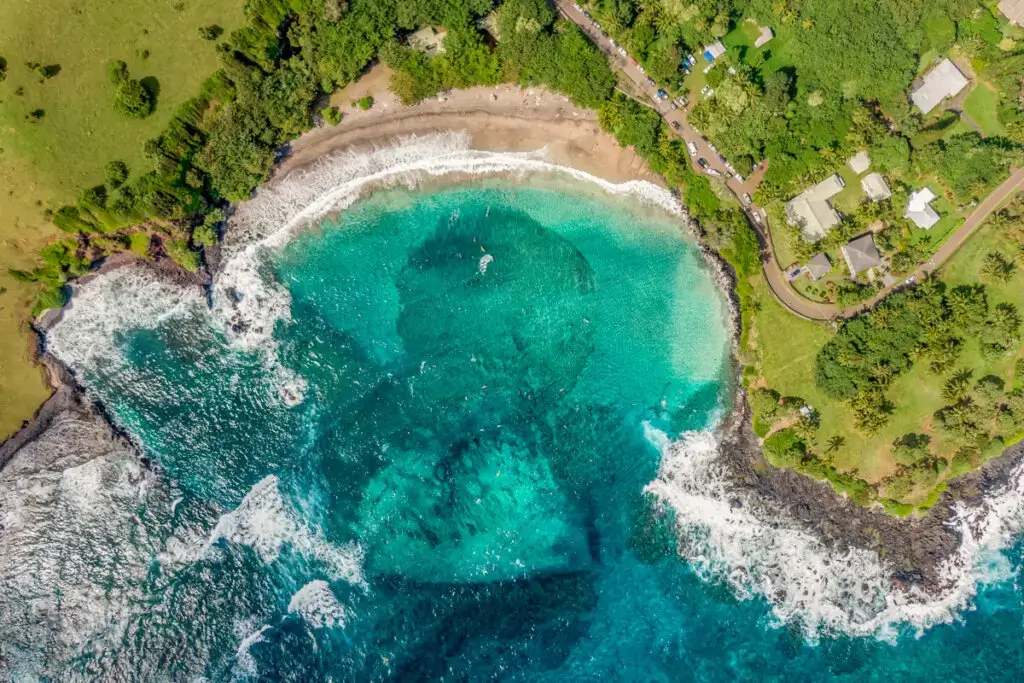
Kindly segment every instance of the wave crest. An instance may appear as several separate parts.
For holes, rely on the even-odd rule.
[[[644,490],[673,511],[678,526],[679,552],[704,580],[725,582],[739,599],[762,597],[769,603],[772,619],[778,624],[798,624],[810,642],[824,635],[874,636],[891,641],[908,629],[920,632],[933,625],[952,622],[960,611],[968,608],[985,573],[986,557],[1006,546],[1024,522],[1024,463],[1015,469],[1008,485],[975,508],[958,503],[952,523],[961,536],[960,548],[940,567],[947,584],[939,594],[929,594],[916,587],[905,589],[893,583],[892,568],[875,551],[853,548],[844,552],[831,549],[798,522],[776,508],[764,505],[734,484],[720,457],[716,438],[709,432],[690,432],[664,447],[658,475]]]

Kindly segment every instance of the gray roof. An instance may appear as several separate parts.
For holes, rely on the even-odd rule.
[[[859,273],[881,264],[881,256],[877,249],[871,233],[867,233],[852,240],[841,248],[843,254],[849,268],[852,277]]]
[[[862,178],[861,183],[863,190],[870,200],[876,202],[881,201],[890,197],[892,193],[885,180],[881,174],[875,172],[867,175]]]
[[[911,99],[925,115],[938,105],[944,99],[955,95],[968,85],[969,81],[949,59],[943,59],[939,64],[922,78],[917,88],[912,92]]]
[[[840,221],[840,217],[832,207],[828,200],[843,189],[843,180],[837,175],[833,175],[806,190],[786,204],[787,216],[790,223],[801,226],[807,237],[813,240],[819,239],[827,233],[829,229]]]
[[[868,152],[864,151],[860,151],[848,161],[848,164],[855,173],[859,175],[865,172],[870,166],[870,158]]]
[[[1002,0],[998,4],[998,8],[1007,18],[1010,22],[1019,26],[1024,25],[1024,0]]]
[[[818,253],[811,258],[805,266],[806,272],[813,280],[817,280],[829,273],[832,269],[832,264],[828,258],[824,253]]]

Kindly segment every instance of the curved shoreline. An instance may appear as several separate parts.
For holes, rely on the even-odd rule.
[[[876,509],[861,508],[833,491],[829,485],[791,471],[775,469],[764,461],[759,440],[754,436],[744,391],[737,385],[732,409],[720,428],[720,456],[735,486],[755,496],[760,504],[783,511],[837,552],[854,546],[884,555],[895,585],[917,585],[934,594],[946,588],[941,565],[956,553],[964,539],[950,523],[957,515],[956,507],[961,501],[977,506],[988,493],[1008,483],[1024,448],[1012,448],[977,471],[954,481],[928,516],[901,520]],[[633,165],[641,160],[598,129],[592,119],[548,118],[557,108],[543,111],[538,119],[476,111],[400,113],[377,125],[355,123],[325,132],[315,131],[294,143],[292,156],[280,164],[266,187],[277,185],[295,171],[306,170],[321,157],[360,145],[384,146],[404,136],[462,129],[470,135],[472,148],[493,151],[535,151],[543,147],[552,163],[574,168],[613,182],[653,178],[644,165],[642,175]],[[43,351],[41,361],[48,367],[57,392],[44,404],[30,424],[0,445],[0,468],[27,443],[43,433],[57,414],[90,406],[89,399],[62,365]],[[735,300],[735,273],[717,253],[700,243],[705,258],[716,264],[725,297],[731,302],[733,347],[737,350],[740,331],[739,309]],[[197,287],[209,283],[209,276],[186,274],[168,261],[153,263],[142,261],[162,274]],[[131,257],[109,259],[82,280],[138,260]],[[489,149],[491,139],[505,140],[505,149]],[[61,315],[58,311],[52,318],[40,322],[41,332]],[[218,262],[216,249],[207,256],[211,265]]]

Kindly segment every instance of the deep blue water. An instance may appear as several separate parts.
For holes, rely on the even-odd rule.
[[[827,636],[809,645],[798,625],[773,625],[763,599],[738,601],[725,586],[701,581],[676,554],[672,516],[658,513],[641,492],[657,473],[660,453],[645,436],[645,424],[671,435],[710,427],[726,405],[732,379],[723,299],[693,246],[671,220],[578,194],[499,184],[416,193],[383,192],[296,238],[267,267],[291,295],[291,317],[276,329],[275,361],[308,383],[302,403],[286,406],[275,384],[283,373],[261,355],[236,351],[203,313],[185,312],[117,333],[118,357],[93,358],[78,369],[85,382],[146,451],[179,501],[172,509],[141,505],[137,513],[155,546],[122,631],[84,644],[72,661],[50,662],[50,669],[112,680],[257,678],[264,680],[674,680],[1018,680],[1024,677],[1021,593],[1010,580],[986,587],[964,620],[889,644],[872,639]],[[170,534],[193,543],[187,562],[160,560]],[[1015,575],[1022,559],[1019,546],[1007,553]]]

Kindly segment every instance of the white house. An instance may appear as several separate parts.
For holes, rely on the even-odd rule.
[[[808,239],[815,241],[824,236],[828,230],[840,221],[840,217],[831,204],[829,200],[843,190],[844,182],[840,176],[834,174],[816,185],[809,188],[786,204],[787,217],[790,223],[801,227]]]
[[[919,227],[923,229],[928,229],[936,224],[941,218],[929,203],[937,196],[927,187],[912,193],[909,199],[905,217],[911,220]]]
[[[949,59],[943,59],[938,65],[924,76],[911,94],[912,101],[925,115],[945,99],[956,95],[968,85],[969,81]]]

